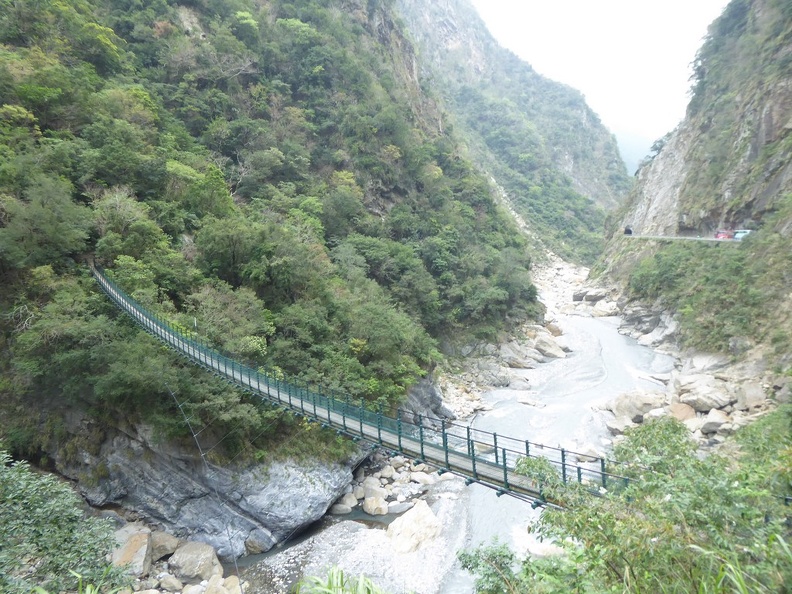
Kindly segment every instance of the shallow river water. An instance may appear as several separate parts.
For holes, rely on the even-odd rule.
[[[634,340],[618,333],[619,318],[599,318],[559,315],[556,322],[565,333],[558,341],[570,348],[567,358],[553,360],[532,370],[513,370],[514,384],[525,385],[520,380],[527,381],[528,389],[497,389],[484,394],[484,399],[493,409],[479,415],[473,422],[474,427],[550,446],[560,446],[575,451],[582,451],[590,447],[602,453],[607,451],[610,441],[604,422],[605,414],[598,409],[618,394],[635,390],[663,390],[664,386],[650,376],[670,372],[675,364],[673,358],[640,345]],[[473,484],[465,493],[467,517],[458,520],[467,522],[467,548],[490,543],[495,539],[506,544],[521,556],[528,552],[541,555],[543,546],[528,533],[528,526],[538,518],[542,510],[534,510],[525,502],[506,496],[498,498],[493,490]],[[440,590],[441,594],[465,594],[474,592],[473,577],[457,565],[447,576]],[[524,405],[520,400],[531,402]]]

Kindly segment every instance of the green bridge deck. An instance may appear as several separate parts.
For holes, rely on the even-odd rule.
[[[607,471],[608,462],[603,458],[593,459],[583,454],[479,430],[439,419],[418,418],[418,423],[410,423],[367,408],[348,399],[325,395],[269,376],[223,355],[197,340],[185,335],[154,314],[150,313],[96,268],[91,266],[94,277],[104,292],[142,328],[194,363],[259,397],[355,439],[361,439],[453,473],[496,490],[497,492],[540,504],[547,503],[539,486],[529,478],[514,471],[520,458],[542,456],[554,465],[565,482],[573,481],[590,485],[594,491],[624,482],[625,478]]]

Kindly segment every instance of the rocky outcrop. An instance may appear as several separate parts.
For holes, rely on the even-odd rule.
[[[106,430],[106,439],[92,452],[81,450],[67,458],[63,450],[53,451],[52,456],[60,473],[76,480],[78,488],[89,503],[95,506],[115,504],[134,510],[147,520],[158,524],[174,534],[211,544],[223,558],[233,558],[246,554],[266,551],[289,537],[296,531],[322,517],[351,481],[354,460],[346,464],[298,463],[287,461],[273,461],[266,465],[238,466],[216,466],[203,464],[195,449],[155,440],[146,427],[126,427]],[[73,419],[70,429],[75,433],[92,430],[88,419]]]

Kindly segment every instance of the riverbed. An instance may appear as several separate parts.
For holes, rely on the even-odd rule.
[[[566,358],[551,359],[533,369],[510,369],[510,387],[485,391],[480,395],[486,409],[469,420],[473,426],[503,435],[575,451],[594,451],[606,455],[612,440],[605,426],[604,404],[619,394],[636,390],[663,391],[666,387],[652,377],[670,373],[676,361],[671,357],[654,351],[617,332],[620,320],[615,317],[591,317],[583,307],[569,314],[573,294],[586,277],[587,271],[556,260],[534,274],[547,311],[546,319],[562,330],[557,342],[567,350]],[[327,567],[335,565],[351,575],[365,574],[389,594],[473,594],[474,578],[460,567],[456,558],[459,551],[496,541],[506,544],[520,556],[552,553],[552,544],[538,542],[528,531],[542,510],[533,510],[529,504],[507,496],[497,497],[495,491],[475,484],[466,488],[464,480],[444,475],[444,480],[430,490],[427,499],[443,527],[441,534],[411,553],[395,553],[384,527],[352,521],[334,521],[317,535],[242,572],[253,587],[248,592],[274,594],[288,591],[288,583],[298,574],[325,576]],[[280,572],[289,572],[291,580]]]

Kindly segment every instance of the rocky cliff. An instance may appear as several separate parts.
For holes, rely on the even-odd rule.
[[[789,3],[776,0],[734,0],[710,27],[708,37],[697,57],[694,94],[682,124],[669,135],[657,154],[642,166],[623,223],[638,234],[661,235],[711,235],[718,227],[759,229],[767,215],[778,208],[780,199],[792,190],[792,33]]]
[[[220,556],[227,559],[266,551],[285,541],[310,524],[320,519],[352,480],[352,469],[362,455],[346,464],[324,464],[317,461],[299,462],[284,460],[242,465],[212,463],[211,451],[199,451],[195,444],[171,442],[156,438],[149,427],[118,423],[113,427],[102,426],[80,413],[64,414],[65,428],[72,436],[66,446],[54,449],[51,453],[59,473],[76,481],[78,489],[91,505],[101,507],[119,505],[134,511],[149,524],[157,525],[178,537],[201,541],[212,545]]]
[[[528,173],[542,160],[570,180],[574,190],[605,208],[614,208],[622,201],[630,184],[613,135],[604,128],[596,114],[587,106],[581,92],[543,77],[509,51],[498,45],[468,0],[447,0],[428,2],[424,0],[400,0],[397,4],[406,21],[409,30],[420,48],[424,67],[429,69],[433,79],[449,101],[449,106],[457,120],[472,132],[477,130],[476,120],[487,120],[487,114],[472,110],[468,102],[471,93],[481,93],[505,100],[518,119],[526,118],[530,134],[538,136],[532,155],[523,155],[523,163],[507,163],[514,169]],[[504,155],[485,138],[484,145],[495,154],[496,160]],[[479,130],[477,135],[486,136],[486,131]]]

